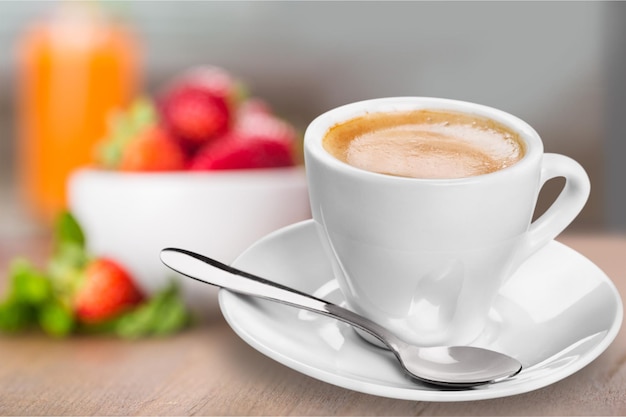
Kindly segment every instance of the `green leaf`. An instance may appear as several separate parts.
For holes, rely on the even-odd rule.
[[[70,334],[74,328],[75,322],[74,315],[70,308],[69,308],[57,300],[52,300],[43,305],[39,311],[38,318],[39,324],[43,331],[49,335],[56,337],[64,337]]]
[[[136,132],[146,127],[155,123],[157,118],[157,113],[155,107],[151,101],[144,97],[140,97],[132,104],[129,112],[130,116],[131,128]]]
[[[24,259],[17,259],[11,263],[10,267],[11,287],[9,296],[15,300],[22,303],[35,306],[43,303],[52,296],[52,292],[50,282],[46,276],[35,268],[30,262]]]
[[[182,300],[177,298],[175,299],[169,299],[167,303],[162,304],[160,310],[159,319],[153,324],[153,335],[164,336],[174,333],[187,326],[190,321],[190,316]]]
[[[28,328],[34,323],[35,313],[32,307],[15,299],[8,299],[1,303],[0,304],[0,331],[7,333],[14,333],[26,330]]]
[[[156,109],[153,103],[148,98],[140,97],[133,102],[126,110],[117,110],[110,115],[107,134],[100,145],[96,150],[96,159],[104,168],[115,169],[119,166],[124,150],[128,143],[134,139],[138,133],[147,127],[156,124],[158,117]]]
[[[165,288],[156,294],[147,302],[121,317],[118,322],[115,331],[120,337],[129,338],[137,338],[151,336],[161,336],[172,334],[185,328],[191,322],[191,317],[185,305],[178,288],[173,282],[171,285]]]
[[[51,257],[49,265],[55,264],[58,265],[63,265],[64,268],[72,268],[81,269],[85,267],[91,259],[84,247],[71,242],[67,242],[57,247],[57,248],[53,256]]]
[[[78,222],[71,213],[66,211],[60,214],[57,218],[54,227],[55,244],[57,247],[69,244],[77,246],[81,248],[85,248],[85,236],[81,227]]]
[[[55,297],[69,304],[84,281],[84,266],[88,262],[77,264],[69,261],[65,258],[61,257],[55,257],[50,260],[47,270],[53,291]]]
[[[153,304],[147,303],[124,315],[117,321],[114,331],[120,337],[131,339],[135,339],[147,336],[151,334],[154,307]]]
[[[51,282],[52,288],[56,297],[62,300],[68,304],[82,282],[83,272],[90,259],[86,247],[86,241],[85,236],[79,223],[70,212],[65,212],[58,217],[55,226],[55,244],[54,251],[47,265],[47,274]]]

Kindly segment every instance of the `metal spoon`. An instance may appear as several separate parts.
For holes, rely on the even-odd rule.
[[[421,381],[437,385],[456,388],[464,388],[501,381],[520,372],[522,366],[520,362],[504,354],[477,347],[464,346],[442,347],[418,347],[406,343],[379,325],[349,310],[299,291],[240,270],[199,254],[182,249],[166,248],[161,251],[161,261],[173,270],[193,279],[240,293],[264,298],[311,311],[343,321],[374,336],[387,346],[393,352],[409,375]],[[229,274],[216,273],[215,267]]]

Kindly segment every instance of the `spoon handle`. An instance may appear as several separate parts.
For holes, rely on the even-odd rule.
[[[314,312],[343,321],[370,334],[378,339],[393,351],[405,344],[384,328],[368,319],[342,307],[294,289],[238,269],[202,255],[187,250],[175,248],[166,248],[161,251],[161,260],[166,266],[190,278],[236,292],[263,298]],[[215,273],[217,269],[226,273]]]

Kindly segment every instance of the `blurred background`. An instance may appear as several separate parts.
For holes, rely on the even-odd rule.
[[[626,232],[626,140],[626,47],[626,4],[618,2],[167,2],[100,2],[96,6],[114,22],[123,22],[128,32],[110,34],[111,44],[105,47],[103,60],[118,60],[121,79],[111,79],[111,71],[90,68],[87,76],[73,66],[48,96],[60,102],[39,104],[59,111],[74,100],[82,78],[91,77],[95,96],[102,100],[101,107],[140,93],[155,94],[171,76],[196,64],[218,65],[243,80],[255,95],[265,98],[277,112],[302,130],[319,113],[352,101],[385,96],[416,95],[462,99],[496,107],[515,114],[534,126],[543,138],[546,151],[565,154],[579,161],[591,176],[592,192],[588,204],[569,230]],[[21,171],[36,151],[23,142],[24,131],[32,128],[32,104],[24,104],[24,97],[37,98],[42,89],[51,89],[45,74],[55,52],[42,47],[40,23],[68,4],[61,2],[4,1],[0,5],[0,238],[6,239],[40,232],[41,226],[22,199]],[[106,23],[87,20],[83,26],[61,21],[57,45],[69,42],[68,48],[89,48],[89,39],[107,33]],[[542,196],[540,209],[548,204],[561,186],[556,180]],[[65,114],[53,120],[61,130],[77,120]],[[36,89],[32,79],[44,79]],[[94,127],[91,135],[101,135]],[[105,25],[95,31],[92,26]]]

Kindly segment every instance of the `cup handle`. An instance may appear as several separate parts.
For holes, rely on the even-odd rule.
[[[590,180],[584,169],[578,162],[564,155],[549,153],[545,153],[543,159],[540,181],[540,188],[550,179],[558,177],[564,177],[566,181],[562,191],[546,212],[531,224],[526,235],[525,246],[521,260],[526,259],[556,237],[571,223],[584,207],[590,192]]]

